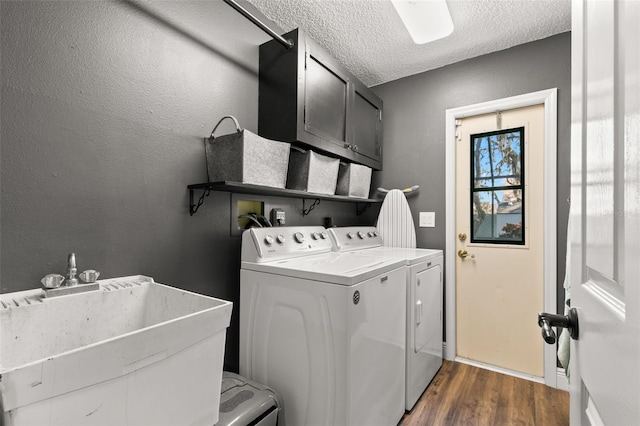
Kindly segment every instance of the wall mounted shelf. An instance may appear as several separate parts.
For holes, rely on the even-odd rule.
[[[303,203],[303,216],[308,214],[321,200],[344,202],[356,203],[356,214],[361,214],[367,207],[373,203],[381,203],[383,199],[367,199],[336,195],[330,195],[313,193],[297,190],[276,188],[228,181],[220,181],[218,182],[212,182],[188,185],[189,193],[190,211],[190,215],[195,214],[211,191],[217,191],[248,194],[302,199]],[[202,190],[202,194],[196,202],[194,191]],[[310,207],[306,207],[305,200],[314,200]]]

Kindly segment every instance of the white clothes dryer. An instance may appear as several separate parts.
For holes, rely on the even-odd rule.
[[[405,386],[405,410],[410,411],[442,365],[443,328],[442,324],[443,288],[443,255],[441,250],[410,248],[385,247],[376,227],[344,227],[329,229],[335,251],[360,255],[368,255],[390,259],[402,259],[406,266],[406,305],[406,355]]]
[[[406,292],[404,262],[398,259],[337,253],[332,251],[333,243],[324,227],[278,227],[274,228],[253,228],[244,232],[242,239],[242,257],[240,283],[240,375],[273,388],[282,397],[286,425],[396,425],[404,413],[405,327]]]

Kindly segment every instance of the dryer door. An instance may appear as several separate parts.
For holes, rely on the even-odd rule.
[[[435,351],[441,351],[442,347],[442,337],[441,304],[442,297],[441,290],[441,265],[436,265],[417,274],[413,281],[414,307],[414,328],[413,349],[417,353],[423,350],[430,352]]]

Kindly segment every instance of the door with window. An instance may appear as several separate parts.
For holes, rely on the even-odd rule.
[[[458,358],[519,375],[541,379],[544,375],[544,349],[536,319],[544,304],[543,226],[544,106],[540,104],[506,111],[465,118],[459,121],[456,131],[456,228],[457,235],[456,278],[456,349]]]

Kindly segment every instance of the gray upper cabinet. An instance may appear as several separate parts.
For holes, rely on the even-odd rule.
[[[287,50],[274,40],[260,46],[259,119],[259,134],[264,137],[310,147],[331,155],[381,170],[382,166],[382,101],[371,91],[322,49],[301,30],[294,30],[282,36],[294,42],[294,48]]]

